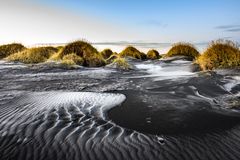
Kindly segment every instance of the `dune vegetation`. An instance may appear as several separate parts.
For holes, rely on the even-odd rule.
[[[106,65],[111,68],[115,68],[123,70],[128,70],[132,68],[130,64],[127,62],[126,58],[122,57],[118,54],[115,54],[110,57],[109,58],[107,61],[108,61],[112,60],[111,61],[109,65]]]
[[[112,62],[116,59],[120,57],[120,55],[118,53],[114,52],[113,53],[110,57],[106,59],[107,64],[113,63]]]
[[[73,60],[65,59],[66,60],[62,60],[61,63],[63,66],[72,67],[70,66],[75,66],[76,64]]]
[[[83,58],[82,58],[79,56],[78,56],[74,53],[66,55],[65,55],[62,60],[63,65],[64,64],[77,65],[83,65],[84,61]]]
[[[239,67],[240,65],[240,52],[238,44],[235,43],[231,41],[223,40],[218,40],[212,42],[204,53],[200,56],[198,58],[196,62],[200,65],[201,69],[206,70],[211,70],[219,68],[228,68]]]
[[[115,59],[112,63],[117,65],[117,69],[118,68],[125,70],[129,70],[130,69],[130,65],[128,63],[125,58],[123,58],[119,57]]]
[[[100,52],[101,56],[105,59],[107,59],[111,56],[113,55],[113,51],[110,49],[104,49],[104,50]]]
[[[55,60],[59,60],[63,58],[63,56],[74,53],[75,54],[78,56],[83,57],[90,54],[94,53],[98,53],[98,52],[90,43],[83,41],[76,41],[72,42],[63,47],[59,47],[59,52],[52,56]]]
[[[10,56],[12,54],[22,51],[26,49],[26,47],[21,44],[17,43],[11,43],[13,44],[1,45],[0,48],[0,59],[5,58],[8,56]]]
[[[51,56],[59,50],[53,47],[38,47],[36,48],[31,48],[23,50],[23,51],[12,54],[5,59],[12,61],[16,61],[26,63],[28,64],[33,63],[41,63],[47,61],[50,56]]]
[[[69,43],[58,52],[50,57],[50,60],[60,61],[63,60],[63,57],[70,54],[74,54],[78,57],[83,59],[83,63],[82,64],[83,66],[94,67],[104,66],[106,62],[105,61],[103,57],[90,43],[83,41],[74,41],[76,42]]]
[[[145,59],[155,60],[164,57],[164,58],[178,56],[184,56],[198,64],[202,70],[210,70],[220,68],[231,68],[240,66],[240,55],[239,46],[235,43],[231,41],[222,40],[212,41],[204,53],[203,51],[202,56],[193,45],[189,43],[178,43],[174,44],[170,50],[164,55],[160,55],[158,51],[154,50],[150,50],[145,54],[141,52],[137,49],[132,46],[126,47],[122,52],[118,53],[114,52],[110,49],[105,49],[99,53],[90,43],[83,41],[75,41],[68,44],[64,46],[52,47],[37,47],[28,49],[21,44],[16,43],[5,45],[0,46],[0,58],[4,58],[10,61],[17,61],[29,64],[33,63],[40,63],[48,61],[56,61],[62,64],[67,65],[77,65],[89,67],[99,67],[104,66],[108,64],[113,65],[122,69],[129,69],[129,65],[125,58],[129,57],[141,60],[147,60]]]
[[[91,67],[100,67],[106,65],[106,61],[105,60],[99,53],[94,53],[96,54],[91,54],[82,58],[84,58],[84,66]]]
[[[129,46],[127,47],[120,53],[118,54],[122,57],[130,57],[143,60],[146,59],[146,54],[143,53],[138,50],[134,47],[133,46]]]
[[[149,59],[153,60],[161,58],[161,57],[158,51],[157,51],[153,49],[148,51],[146,57],[147,55],[147,59]]]
[[[193,60],[197,58],[200,54],[197,50],[192,44],[188,43],[183,43],[182,42],[174,44],[170,50],[169,50],[165,56],[166,57],[181,56],[186,56],[189,60]]]
[[[59,49],[57,50],[59,51],[65,47],[63,46],[56,46],[55,48]]]

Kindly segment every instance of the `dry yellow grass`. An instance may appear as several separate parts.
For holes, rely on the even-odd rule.
[[[104,49],[104,50],[100,52],[100,53],[104,59],[108,59],[112,54],[113,56],[113,53],[111,49]]]
[[[149,59],[153,60],[161,58],[161,56],[160,56],[158,51],[151,49],[153,50],[149,50],[147,53],[147,59]]]
[[[120,55],[118,53],[114,52],[107,60],[106,58],[106,62],[109,64],[112,63],[115,59],[120,58]]]
[[[150,50],[146,55],[135,48],[131,46],[129,46],[123,50],[120,54],[114,53],[109,49],[106,49],[99,53],[92,45],[86,42],[82,41],[75,41],[64,46],[58,47],[41,47],[26,49],[23,45],[14,43],[15,44],[4,45],[0,46],[0,59],[8,54],[7,60],[13,61],[17,61],[25,63],[39,63],[47,61],[48,59],[60,61],[62,64],[71,65],[81,65],[91,67],[98,67],[106,65],[106,63],[114,63],[121,68],[125,69],[130,67],[125,58],[126,57],[131,57],[139,59],[158,59],[162,56],[155,50]],[[180,56],[186,56],[193,60],[196,59],[195,63],[198,63],[203,70],[210,70],[220,68],[231,68],[240,66],[240,53],[239,46],[235,43],[231,41],[222,40],[218,40],[212,42],[204,53],[201,56],[194,46],[188,43],[180,43],[174,44],[167,54],[164,55],[164,57]]]
[[[127,70],[131,69],[130,65],[128,63],[125,58],[119,57],[115,59],[114,59],[112,63],[114,66],[115,64],[117,68],[120,69]]]
[[[64,56],[66,56],[70,54],[74,54],[83,59],[83,66],[93,67],[97,67],[105,65],[106,63],[103,57],[92,45],[87,42],[81,41],[76,41],[68,44],[64,47],[57,53],[51,56],[50,59],[51,60],[60,61],[62,60]]]
[[[67,66],[73,66],[77,64],[72,60],[66,59],[64,60],[62,60],[61,63],[62,65]]]
[[[99,53],[94,53],[96,54],[92,54],[88,56],[85,56],[84,58],[84,62],[85,66],[92,67],[98,67],[106,65],[106,61],[105,60]]]
[[[115,59],[113,63],[117,63],[121,68],[125,69],[129,69],[130,67],[130,66],[125,59],[126,58],[118,58],[116,59]]]
[[[79,56],[82,57],[83,57],[87,56],[91,54],[98,53],[98,52],[92,45],[87,42],[83,41],[75,41],[73,42],[68,44],[61,49],[58,54],[59,54],[59,58],[61,58],[65,55],[74,53]]]
[[[235,43],[231,41],[222,40],[218,40],[212,42],[204,53],[199,57],[198,58],[196,62],[198,63],[203,70],[210,70],[220,68],[228,68],[239,67],[240,65],[240,55],[239,46]]]
[[[172,47],[164,57],[180,56],[185,56],[189,58],[190,60],[194,60],[195,59],[200,55],[196,48],[192,44],[188,43],[184,43],[180,42],[181,43],[177,43],[172,46]]]
[[[72,61],[74,64],[79,65],[83,65],[84,61],[80,56],[78,56],[74,53],[70,54],[64,56],[62,61],[67,61],[65,62],[69,61],[67,62]]]
[[[11,43],[13,44],[1,45],[0,48],[0,59],[5,58],[8,56],[10,56],[12,54],[22,51],[26,49],[27,48],[22,45],[23,44],[16,43]]]
[[[6,58],[8,60],[13,61],[17,61],[25,63],[39,63],[44,62],[52,55],[57,52],[57,49],[53,47],[37,47],[39,48],[34,48],[26,49],[22,51],[11,55]]]
[[[122,57],[132,57],[134,58],[143,60],[146,59],[146,55],[138,50],[134,47],[133,46],[129,46],[125,48],[119,55]]]

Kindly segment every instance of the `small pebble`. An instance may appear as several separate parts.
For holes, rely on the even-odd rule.
[[[160,144],[163,145],[165,144],[165,140],[161,137],[158,137],[157,135],[157,139]]]

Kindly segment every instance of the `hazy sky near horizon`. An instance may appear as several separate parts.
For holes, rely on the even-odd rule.
[[[0,0],[0,43],[21,42],[26,44],[47,43],[63,43],[79,39],[85,39],[91,42],[106,42],[119,41],[142,42],[168,42],[172,43],[180,41],[184,41],[196,43],[205,42],[216,39],[222,38],[234,40],[240,42],[240,12],[239,8],[240,4],[239,0],[155,0],[91,0],[7,0]]]

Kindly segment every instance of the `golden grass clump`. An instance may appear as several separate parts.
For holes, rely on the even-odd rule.
[[[128,70],[132,68],[131,67],[128,63],[125,58],[119,57],[115,59],[114,59],[112,63],[112,65],[115,65],[116,67],[116,68],[124,70]]]
[[[101,52],[100,53],[104,59],[108,59],[113,53],[111,49],[105,49]]]
[[[63,46],[56,46],[55,48],[59,49],[57,50],[59,51],[65,47]]]
[[[5,58],[10,55],[24,50],[27,48],[21,44],[17,43],[11,43],[13,44],[1,45],[0,48],[0,59]]]
[[[116,63],[119,68],[123,69],[127,70],[125,69],[130,69],[130,65],[128,63],[125,58],[120,58],[120,57],[116,59],[112,62],[115,63]]]
[[[84,57],[90,54],[97,53],[99,52],[92,46],[92,45],[87,42],[83,41],[76,41],[68,44],[59,51],[58,55],[59,59],[62,59],[64,55],[66,55],[74,53],[78,56],[83,57]]]
[[[74,54],[77,56],[82,58],[84,62],[83,61],[83,66],[93,67],[97,67],[105,65],[106,62],[105,61],[103,57],[92,45],[87,42],[83,41],[76,41],[68,44],[64,47],[57,53],[50,57],[50,61],[51,60],[61,61],[65,55]]]
[[[83,58],[82,58],[79,56],[78,56],[74,53],[70,54],[64,56],[62,62],[63,60],[63,64],[65,61],[65,64],[83,65],[84,61]]]
[[[11,55],[6,58],[8,60],[13,61],[17,61],[29,64],[30,63],[39,63],[44,62],[52,55],[57,52],[57,49],[53,47],[37,47],[39,48],[34,48],[26,49],[22,51]]]
[[[240,52],[238,44],[235,43],[231,41],[225,40],[218,40],[212,42],[204,53],[198,58],[196,62],[198,63],[203,70],[210,70],[220,68],[228,68],[239,67],[240,65]]]
[[[172,47],[165,56],[165,57],[180,56],[185,56],[189,58],[190,60],[194,60],[195,59],[200,55],[196,48],[191,44],[189,43],[185,43],[179,42],[181,43],[177,43],[172,46]]]
[[[119,55],[122,57],[133,57],[134,58],[143,60],[146,59],[146,55],[138,50],[134,47],[133,46],[129,46],[123,50]]]
[[[62,65],[67,66],[73,66],[77,64],[72,60],[66,59],[64,60],[62,60],[61,63]]]
[[[96,53],[94,54],[90,54],[85,56],[84,59],[84,65],[90,67],[98,67],[106,65],[106,62],[102,56],[103,55],[98,54],[100,53]]]
[[[161,55],[160,57],[159,52],[153,49],[151,51],[150,49],[147,53],[147,59],[149,59],[153,60],[161,58]]]
[[[120,55],[118,53],[114,52],[113,53],[107,60],[106,58],[106,62],[109,64],[112,63],[115,59],[120,58]]]

